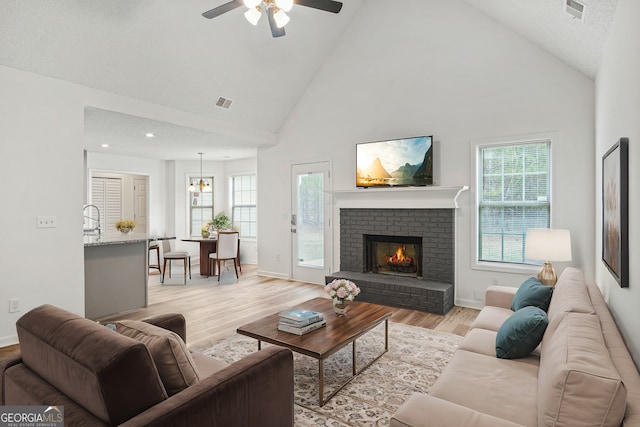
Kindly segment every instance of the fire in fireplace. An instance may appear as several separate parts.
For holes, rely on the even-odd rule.
[[[370,235],[364,235],[365,259],[364,272],[370,272],[415,277],[422,277],[422,237],[402,236]]]
[[[400,245],[394,254],[390,256],[385,256],[386,265],[392,270],[390,271],[396,271],[404,273],[416,273],[415,259],[410,256],[407,253],[406,245]]]

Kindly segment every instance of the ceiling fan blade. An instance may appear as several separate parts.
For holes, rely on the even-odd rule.
[[[210,19],[214,18],[239,7],[243,5],[242,0],[233,0],[229,2],[210,10],[203,13],[202,14],[205,18]]]
[[[294,0],[294,3],[300,5],[329,12],[335,13],[339,13],[343,5],[341,2],[330,0]]]
[[[267,13],[269,24],[271,29],[272,35],[274,38],[281,37],[285,35],[285,31],[284,28],[278,28],[274,18],[274,8],[268,8]]]

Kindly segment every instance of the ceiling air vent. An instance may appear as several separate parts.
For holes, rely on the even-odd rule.
[[[223,97],[219,97],[216,101],[215,105],[218,107],[224,108],[225,109],[229,109],[232,102],[232,100]]]
[[[577,19],[583,22],[585,21],[586,9],[586,5],[578,1],[574,0],[565,0],[565,12],[571,16],[572,18]]]

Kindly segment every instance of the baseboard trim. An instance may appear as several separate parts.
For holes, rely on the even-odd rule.
[[[261,270],[257,270],[257,275],[262,276],[281,279],[285,280],[289,280],[290,276],[287,274],[272,272]]]
[[[485,304],[481,301],[472,300],[464,299],[456,299],[455,302],[455,306],[477,309],[482,309],[484,305]]]
[[[0,347],[5,347],[15,345],[19,343],[18,337],[17,335],[14,335],[10,336],[0,337]]]

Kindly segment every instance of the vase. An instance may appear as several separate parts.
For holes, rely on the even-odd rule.
[[[121,233],[122,233],[126,235],[127,234],[131,231],[133,230],[130,228],[122,228],[120,229]]]
[[[335,297],[332,301],[333,303],[333,307],[334,311],[337,315],[342,316],[346,314],[348,310],[349,305],[351,301],[347,300],[343,300],[336,298]]]
[[[202,232],[201,234],[203,238],[208,238],[210,237],[210,233],[208,232]]]

